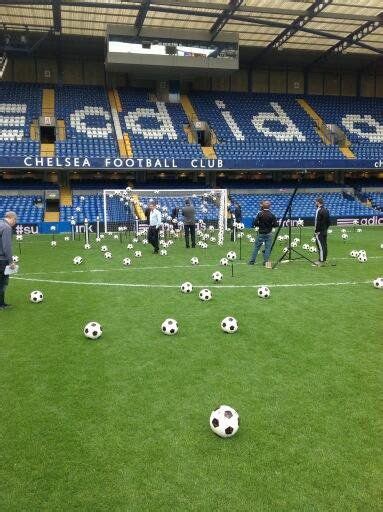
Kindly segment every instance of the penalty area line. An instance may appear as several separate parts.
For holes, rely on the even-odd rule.
[[[179,289],[180,285],[155,284],[139,283],[114,283],[98,282],[76,281],[58,280],[34,278],[16,277],[11,277],[12,280],[28,281],[32,282],[56,284],[61,284],[87,286],[125,287],[130,288],[174,288]],[[371,284],[373,281],[363,281],[357,282],[348,281],[344,282],[311,283],[266,284],[270,288],[308,287],[339,286],[353,286],[367,284]],[[265,285],[265,283],[261,284],[237,285],[224,285],[214,284],[194,285],[195,288],[249,289],[253,289]]]

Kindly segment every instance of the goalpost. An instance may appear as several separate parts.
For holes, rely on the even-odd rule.
[[[115,232],[124,230],[137,231],[148,226],[145,212],[149,201],[154,201],[162,214],[162,221],[165,228],[182,227],[182,216],[181,211],[185,204],[185,200],[189,199],[196,211],[196,222],[201,226],[213,226],[218,232],[218,236],[223,238],[224,232],[227,227],[227,189],[163,189],[159,190],[149,189],[132,189],[128,187],[124,189],[107,189],[103,191],[104,232]],[[179,209],[178,220],[172,217],[174,207]]]

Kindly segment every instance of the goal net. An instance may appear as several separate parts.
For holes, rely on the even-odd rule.
[[[218,235],[223,238],[227,223],[227,189],[164,189],[160,190],[148,189],[128,189],[108,189],[103,191],[104,221],[104,232],[115,232],[123,230],[138,231],[147,227],[148,223],[147,212],[148,204],[153,200],[161,212],[164,229],[183,229],[183,220],[182,209],[185,205],[187,198],[196,210],[196,224],[202,226],[212,226],[218,231]]]

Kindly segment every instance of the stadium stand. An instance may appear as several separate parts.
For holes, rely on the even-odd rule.
[[[102,220],[104,215],[103,208],[103,197],[101,192],[96,194],[78,195],[74,193],[73,198],[72,206],[60,206],[60,221],[70,221],[73,217],[76,222],[82,223],[86,217],[91,222],[95,222],[98,215]]]
[[[344,158],[337,145],[325,145],[316,132],[312,120],[298,104],[295,96],[268,94],[236,93],[198,93],[190,94],[191,99],[200,119],[208,121],[218,138],[219,143],[214,146],[218,158],[238,158],[242,160],[287,159],[332,159],[338,160]]]
[[[35,84],[11,83],[0,83],[0,156],[8,157],[31,156],[35,156],[39,155],[40,149],[40,142],[31,139],[31,128],[33,120],[35,120],[41,115],[42,95],[42,86]]]
[[[43,221],[44,214],[44,210],[42,202],[40,208],[36,205],[39,199],[42,201],[42,197],[38,195],[2,195],[0,198],[0,218],[3,218],[5,212],[10,210],[16,212],[18,216],[18,223],[23,224],[34,224]]]
[[[122,88],[118,90],[123,112],[119,113],[121,126],[123,131],[128,131],[132,146],[134,157],[142,157],[177,158],[181,159],[202,158],[203,154],[198,144],[188,142],[187,135],[182,127],[189,122],[180,104],[175,104],[149,101],[149,91],[141,89],[130,89]]]
[[[72,156],[77,157],[114,157],[119,155],[113,124],[106,91],[104,88],[92,86],[64,86],[56,88],[56,118],[64,120],[67,132],[65,141],[56,141],[56,154],[60,157]]]
[[[343,194],[339,192],[322,193],[321,195],[332,217],[340,217],[351,218],[366,215],[373,215],[380,212],[361,203],[350,196],[347,197]],[[283,215],[290,197],[290,193],[273,193],[249,194],[231,193],[231,198],[241,204],[244,217],[253,217],[259,209],[259,204],[262,199],[267,199],[271,201],[273,212],[279,217]],[[315,200],[318,196],[318,192],[314,193],[298,193],[293,204],[292,217],[313,218],[315,214]]]
[[[318,113],[327,124],[335,124],[344,131],[352,144],[352,148],[357,157],[361,159],[372,160],[377,160],[381,158],[382,154],[383,132],[383,100],[378,98],[362,98],[331,96],[311,96],[306,99],[313,106]]]

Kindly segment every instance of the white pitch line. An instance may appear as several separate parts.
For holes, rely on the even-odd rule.
[[[188,268],[211,267],[220,267],[219,263],[215,264],[201,264],[193,266],[192,264],[186,265],[158,266],[137,267],[121,268],[95,269],[74,270],[56,271],[35,272],[31,273],[20,273],[20,275],[24,276],[60,274],[85,273],[92,272],[94,273],[99,272],[123,271],[128,272],[139,270],[137,271],[148,270],[171,270],[177,268],[181,269]],[[351,263],[354,259],[350,257],[339,257],[329,261],[349,260]],[[383,256],[372,256],[368,259],[382,259]],[[247,262],[238,262],[233,265],[247,265]],[[298,262],[301,260],[293,260]],[[258,265],[258,269],[259,267],[262,265]],[[257,265],[254,267],[257,268]]]
[[[179,288],[179,285],[154,284],[136,283],[116,283],[94,282],[68,281],[44,279],[27,278],[19,277],[12,277],[11,279],[36,282],[59,284],[61,284],[95,286],[108,286],[117,287],[140,288]],[[265,285],[271,288],[304,287],[335,286],[352,286],[372,283],[371,279],[370,281],[352,282],[338,282],[316,283],[301,283],[279,284],[267,284]],[[266,283],[261,284],[247,285],[220,285],[214,284],[194,285],[195,288],[215,288],[236,289],[251,288],[249,289],[258,288]]]

